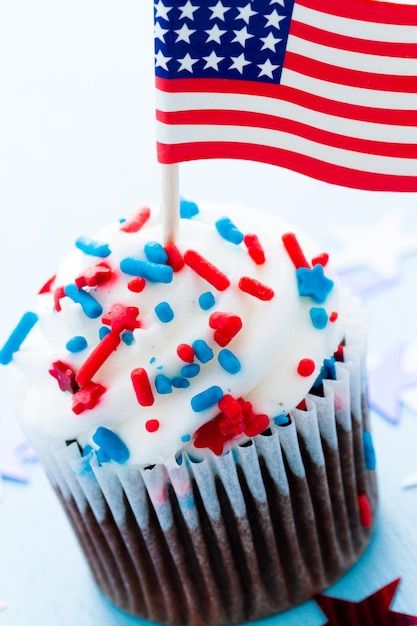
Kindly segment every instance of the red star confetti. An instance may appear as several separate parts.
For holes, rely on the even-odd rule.
[[[85,410],[94,408],[97,404],[100,398],[106,391],[105,387],[97,383],[91,381],[74,394],[72,409],[74,413],[78,415],[85,411]]]
[[[359,602],[353,602],[335,598],[325,595],[320,594],[315,597],[316,602],[325,614],[328,620],[324,626],[410,626],[417,625],[417,617],[391,611],[390,606],[396,591],[400,582],[400,577]]]
[[[124,330],[132,331],[140,327],[140,323],[137,319],[140,310],[136,307],[127,307],[122,304],[117,303],[112,306],[110,311],[101,318],[104,324],[111,326],[112,332],[119,333]]]
[[[74,394],[78,389],[78,385],[75,379],[75,373],[73,369],[69,366],[61,361],[57,361],[52,364],[52,368],[48,371],[58,382],[59,388],[63,391],[69,391]]]

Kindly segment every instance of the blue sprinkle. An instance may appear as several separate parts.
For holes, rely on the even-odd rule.
[[[213,386],[200,393],[192,397],[191,402],[191,408],[196,412],[200,412],[216,404],[220,401],[223,396],[223,390],[218,386]]]
[[[196,203],[182,199],[180,201],[180,216],[181,218],[190,219],[199,213],[199,209]]]
[[[207,310],[213,307],[215,303],[215,298],[211,291],[209,291],[204,293],[199,296],[199,304],[202,310]]]
[[[89,255],[104,258],[110,255],[111,251],[108,244],[83,236],[82,236],[77,239],[75,243],[76,247],[86,254]]]
[[[21,345],[39,319],[36,314],[32,312],[26,312],[22,317],[15,328],[10,335],[0,352],[0,364],[6,365],[12,361],[13,354],[19,350]]]
[[[99,330],[99,339],[102,340],[105,336],[111,332],[111,330],[110,328],[106,326],[102,326]]]
[[[185,435],[181,437],[181,441],[185,443],[189,442],[191,440],[191,436],[188,434],[186,435]]]
[[[88,445],[85,446],[82,451],[82,456],[85,457],[86,457],[94,450],[92,446],[88,444]]]
[[[286,414],[282,414],[275,416],[273,419],[274,423],[278,426],[288,426],[291,422],[291,421],[290,417]]]
[[[200,367],[198,364],[192,363],[194,364],[189,364],[185,365],[182,367],[181,372],[182,376],[186,377],[187,378],[192,378],[198,375],[200,371]]]
[[[145,244],[144,249],[145,254],[147,258],[150,262],[162,264],[166,264],[168,260],[168,256],[165,250],[162,245],[158,242],[154,241],[150,241]]]
[[[99,427],[93,436],[93,440],[111,460],[121,464],[125,463],[128,459],[130,455],[128,448],[118,435],[111,430],[105,427]]]
[[[169,378],[163,374],[158,374],[155,378],[155,387],[158,393],[162,395],[172,393],[172,387],[171,382]]]
[[[121,336],[122,341],[127,345],[130,346],[135,340],[133,332],[129,331],[125,331]]]
[[[166,302],[162,302],[155,306],[155,312],[159,320],[164,323],[169,323],[174,317],[174,313],[170,305]]]
[[[218,355],[218,360],[220,364],[224,370],[231,374],[235,374],[239,372],[241,368],[240,362],[236,356],[228,349],[222,349]]]
[[[101,448],[100,447],[97,451],[96,449],[96,457],[100,464],[107,463],[111,461],[111,459],[105,451]]]
[[[320,304],[324,303],[334,284],[332,280],[328,279],[324,274],[323,266],[317,263],[312,269],[303,267],[298,268],[296,271],[299,295],[302,296],[308,296],[312,298],[312,300]]]
[[[192,343],[192,347],[194,351],[196,358],[203,363],[210,361],[213,357],[213,352],[206,342],[203,340],[196,340]]]
[[[173,279],[173,269],[168,265],[153,263],[146,260],[142,260],[131,257],[126,257],[120,262],[120,267],[123,272],[129,275],[140,276],[152,282],[161,283],[171,283]]]
[[[310,316],[312,323],[314,327],[320,330],[325,328],[327,324],[328,320],[328,316],[326,310],[320,307],[312,307],[310,310]]]
[[[222,237],[226,240],[237,245],[241,243],[244,238],[244,234],[240,231],[236,227],[229,218],[223,217],[216,221],[215,225],[217,230]]]
[[[182,377],[173,377],[171,380],[172,386],[176,388],[182,389],[190,387],[190,383],[186,378]]]
[[[336,380],[336,362],[334,356],[333,356],[328,359],[324,359],[323,365],[318,376],[314,382],[312,386],[315,389],[319,387],[322,383],[324,379]]]
[[[365,430],[363,433],[363,440],[365,463],[367,470],[375,470],[376,466],[376,456],[371,434],[370,432]]]
[[[156,360],[156,358],[155,357],[151,357],[150,361],[148,362],[151,364],[153,364]]]
[[[82,308],[85,315],[91,319],[94,319],[100,317],[103,311],[102,307],[96,299],[89,293],[80,289],[74,284],[70,284],[64,287],[64,291],[65,295],[72,299],[76,303],[80,304]]]
[[[75,336],[68,340],[68,341],[66,345],[66,349],[70,352],[75,353],[82,351],[86,348],[88,344],[86,338],[82,336]]]

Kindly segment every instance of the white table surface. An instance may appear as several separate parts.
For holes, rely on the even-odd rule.
[[[54,272],[57,262],[79,234],[93,235],[98,225],[132,212],[139,204],[160,202],[160,174],[155,155],[153,75],[152,8],[151,0],[72,0],[0,0],[0,202],[2,221],[0,232],[0,259],[2,286],[0,305],[0,345],[22,313],[33,306],[33,294]],[[138,626],[144,623],[124,615],[109,605],[94,586],[71,531],[38,464],[29,466],[30,481],[25,485],[5,480],[0,506],[0,626],[96,626]],[[272,211],[300,226],[331,250],[333,227],[372,229],[372,224],[397,211],[404,212],[407,232],[417,232],[417,194],[370,193],[329,186],[284,170],[250,162],[208,161],[181,165],[181,194],[187,198],[244,203]],[[417,414],[403,407],[398,425],[390,424],[378,414],[372,413],[374,440],[378,456],[380,506],[374,538],[360,562],[327,593],[356,602],[399,576],[403,578],[392,609],[417,616],[417,489],[403,489],[402,480],[417,469]],[[365,299],[370,321],[369,349],[376,356],[402,342],[417,341],[417,304],[416,300],[417,252],[401,260],[397,281]],[[327,621],[312,601],[294,610],[262,622],[266,626],[322,625]],[[5,371],[0,369],[0,396],[7,394]],[[8,607],[1,611],[2,600]]]

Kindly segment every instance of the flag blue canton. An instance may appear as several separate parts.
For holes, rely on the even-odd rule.
[[[280,80],[288,37],[294,0],[187,0],[158,0],[154,6],[155,26],[155,75],[162,78],[203,78],[240,79],[279,84]]]

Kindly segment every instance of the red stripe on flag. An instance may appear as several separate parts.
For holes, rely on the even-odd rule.
[[[373,0],[334,0],[296,0],[299,5],[328,14],[360,21],[397,25],[413,26],[417,26],[417,6],[413,5],[397,4],[389,2],[381,2]]]
[[[295,53],[287,51],[285,58],[285,68],[305,75],[328,82],[358,88],[390,92],[411,93],[417,93],[417,78],[414,76],[403,76],[371,73],[362,71],[348,69],[311,59]]]
[[[347,136],[324,130],[296,121],[276,116],[256,113],[230,110],[201,110],[197,111],[184,111],[172,113],[157,112],[157,120],[169,125],[191,125],[238,126],[267,129],[274,131],[279,131],[298,136],[320,144],[366,154],[403,158],[417,158],[417,145],[410,143],[394,143],[370,140]]]
[[[385,57],[412,58],[417,58],[417,43],[405,43],[374,41],[347,36],[329,32],[304,23],[293,20],[291,24],[291,35],[315,43],[337,49],[360,53],[376,55]]]
[[[339,166],[310,157],[282,149],[242,143],[218,142],[197,142],[172,145],[157,143],[158,159],[160,163],[167,164],[200,159],[217,158],[237,159],[258,161],[286,168],[322,181],[329,183],[357,189],[377,191],[404,192],[417,192],[417,177],[372,173]]]

